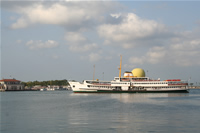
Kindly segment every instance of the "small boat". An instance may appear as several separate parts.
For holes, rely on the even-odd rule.
[[[45,88],[41,88],[40,91],[47,91],[47,89]]]

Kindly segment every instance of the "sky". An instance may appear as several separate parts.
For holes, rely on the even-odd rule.
[[[39,0],[35,1],[31,0],[22,1],[18,0],[13,1],[9,0],[1,0],[1,18],[0,22],[1,26],[1,78],[15,78],[22,81],[31,81],[60,80],[64,79],[81,81],[85,79],[93,79],[94,66],[95,64],[95,79],[106,80],[111,80],[119,74],[118,68],[120,63],[120,55],[122,55],[122,73],[126,71],[130,71],[136,68],[141,68],[145,70],[147,76],[151,78],[164,80],[169,79],[176,79],[189,80],[195,84],[200,85],[200,14],[200,1],[105,1],[81,1],[59,0],[52,1],[46,0]]]

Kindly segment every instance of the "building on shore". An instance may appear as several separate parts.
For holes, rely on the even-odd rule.
[[[24,90],[24,84],[22,84],[20,80],[12,79],[4,79],[0,80],[0,90],[3,91],[20,91]]]

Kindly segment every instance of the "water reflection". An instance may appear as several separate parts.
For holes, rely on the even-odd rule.
[[[104,94],[100,93],[101,94],[97,93],[71,93],[70,96],[73,97],[87,97],[98,96],[96,97],[100,96],[106,98],[106,99],[109,98],[115,99],[121,101],[119,102],[127,103],[150,102],[155,102],[155,99],[161,98],[178,97],[188,97],[189,95],[189,93],[116,93],[118,94],[114,93],[102,93]]]
[[[138,93],[136,94],[122,94],[118,95],[114,94],[111,95],[112,98],[117,99],[121,102],[126,103],[134,103],[149,102],[147,103],[153,102],[154,104],[155,100],[156,97],[156,99],[159,98],[176,97],[187,97],[190,95],[187,93],[153,93],[155,94],[149,93]]]
[[[183,102],[185,98],[190,96],[186,93],[158,93],[152,94],[150,93],[124,94],[75,94],[73,93],[69,96],[78,99],[73,108],[69,110],[69,117],[68,121],[71,126],[71,131],[82,132],[97,132],[101,131],[108,132],[170,132],[174,130],[177,132],[181,130],[180,126],[186,124],[185,121],[181,122],[185,116],[184,107],[180,106],[183,104],[186,105],[190,103]],[[181,100],[178,98],[183,98]]]

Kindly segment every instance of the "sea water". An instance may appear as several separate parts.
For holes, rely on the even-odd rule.
[[[20,92],[1,92],[0,95],[1,104],[0,109],[1,113],[0,130],[1,133],[95,133],[147,133],[162,133],[200,133],[200,90],[190,90],[190,93],[151,93],[139,94],[141,93],[129,94],[77,94],[70,91],[46,91],[42,92],[38,91]]]

